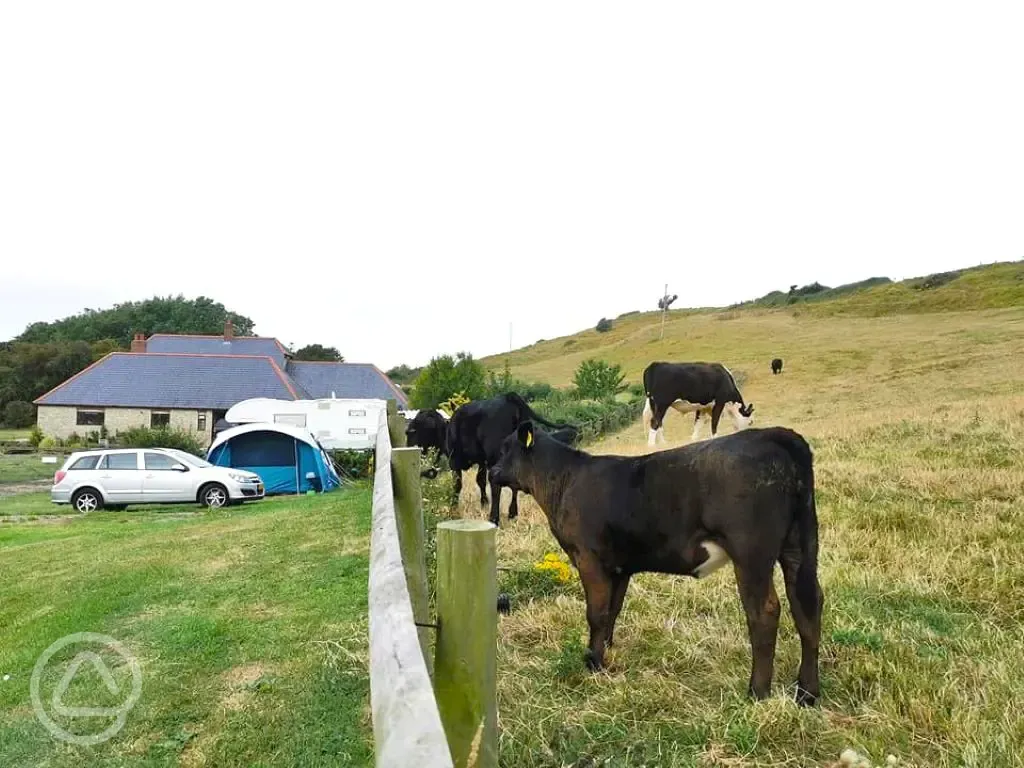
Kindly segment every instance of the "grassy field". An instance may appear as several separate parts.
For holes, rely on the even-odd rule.
[[[4,427],[0,427],[0,442],[4,441],[27,440],[30,434],[30,429],[16,429]]]
[[[45,518],[35,522],[0,523],[0,764],[4,766],[366,766],[371,760],[366,663],[366,593],[370,492],[364,485],[318,498],[276,499],[214,513],[181,506]],[[55,742],[37,720],[30,705],[29,682],[37,658],[54,640],[81,631],[105,633],[123,642],[141,663],[143,692],[121,732],[105,744],[80,748]],[[102,678],[90,671],[75,678],[64,702],[115,707],[120,700],[107,702]],[[3,500],[0,515],[38,514],[48,502],[44,494]],[[77,720],[79,731],[100,732],[111,720],[102,718],[94,727]],[[43,677],[44,702],[57,681],[55,673]],[[129,679],[123,666],[115,670],[115,680],[123,690]],[[54,658],[66,662],[81,648],[71,647]]]
[[[17,454],[10,455],[0,454],[0,486],[6,484],[32,482],[37,480],[52,479],[55,472],[63,462],[63,457],[58,456],[58,464],[43,464],[39,455],[25,454],[21,455]]]
[[[579,360],[591,355],[622,363],[634,380],[649,360],[713,359],[745,374],[744,396],[756,403],[757,426],[786,425],[803,433],[815,448],[821,545],[821,579],[826,597],[822,653],[823,703],[818,709],[803,712],[790,702],[800,649],[786,606],[782,612],[774,698],[754,705],[745,698],[750,650],[733,574],[725,569],[706,582],[650,575],[633,580],[619,624],[609,670],[592,676],[580,664],[587,629],[579,580],[562,585],[532,567],[546,553],[559,551],[538,508],[528,500],[519,519],[499,532],[502,588],[513,593],[517,609],[501,619],[499,671],[502,764],[509,766],[617,765],[678,766],[831,766],[844,748],[853,747],[881,762],[891,753],[913,766],[1005,766],[1024,765],[1024,555],[1024,308],[894,315],[859,316],[790,310],[675,314],[661,343],[655,316],[626,316],[608,334],[586,333],[512,353],[515,375],[565,385]],[[647,450],[639,423],[591,449],[597,452],[634,454]],[[671,445],[688,440],[692,422],[670,412],[665,429]],[[482,517],[468,481],[458,514]],[[777,354],[787,360],[784,374],[772,377],[768,361]]]

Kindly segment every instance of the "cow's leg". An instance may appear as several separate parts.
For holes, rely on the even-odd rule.
[[[616,621],[621,611],[630,580],[630,575],[618,575],[613,582],[610,607],[607,647],[613,646],[613,638]]]
[[[780,610],[780,604],[773,584],[772,573],[775,563],[758,563],[741,566],[735,563],[735,572],[739,593],[746,615],[752,651],[752,670],[749,685],[749,694],[755,698],[762,699],[769,695],[773,674],[774,659]]]
[[[801,554],[798,546],[793,548],[787,548],[780,559],[791,613],[801,640],[801,661],[798,675],[796,698],[798,705],[813,706],[820,697],[819,662],[819,650],[823,596],[816,574],[814,574],[814,605],[805,605],[800,598],[800,591],[797,586],[797,578],[801,561]]]
[[[603,666],[606,646],[610,631],[611,623],[610,619],[613,588],[613,580],[596,561],[591,555],[580,555],[577,559],[577,564],[584,589],[587,609],[587,619],[590,633],[588,650],[585,656],[585,662],[590,669],[597,670]]]
[[[457,506],[459,502],[461,494],[463,481],[462,471],[457,469],[452,469],[453,479],[453,492],[452,505]]]
[[[491,479],[491,499],[490,522],[496,526],[500,526],[500,503],[502,487],[495,481]]]
[[[711,412],[711,434],[712,438],[716,437],[718,428],[725,405],[716,401]]]
[[[518,515],[518,505],[517,501],[518,491],[512,488],[511,495],[511,499],[508,514],[508,519],[511,520],[516,519]]]
[[[650,428],[648,442],[649,447],[655,447],[657,438],[660,432],[663,442],[664,436],[662,430],[663,423],[667,410],[667,406],[663,406],[656,403],[654,406],[650,422]]]
[[[485,506],[487,502],[486,486],[488,481],[487,476],[487,468],[485,464],[481,463],[478,468],[476,479],[476,484],[478,485],[480,492],[480,502],[481,506]],[[500,496],[500,488],[499,490],[499,498]]]
[[[691,442],[695,442],[699,439],[700,431],[700,427],[701,411],[697,410],[695,413],[695,418],[693,430],[691,437]]]

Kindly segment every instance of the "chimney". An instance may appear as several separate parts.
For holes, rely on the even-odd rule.
[[[133,353],[145,353],[147,350],[147,344],[145,335],[141,333],[135,333],[129,350]]]
[[[224,338],[227,342],[234,338],[234,328],[233,323],[230,319],[226,319],[224,326]]]

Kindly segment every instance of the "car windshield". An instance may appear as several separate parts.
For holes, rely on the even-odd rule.
[[[214,466],[203,459],[179,450],[172,449],[167,452],[187,463],[199,468],[204,468]]]

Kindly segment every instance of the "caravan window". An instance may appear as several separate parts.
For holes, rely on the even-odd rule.
[[[306,427],[306,414],[274,414],[274,423],[278,423],[285,424],[302,428]]]
[[[366,417],[366,411],[364,410],[349,410],[349,417]]]

